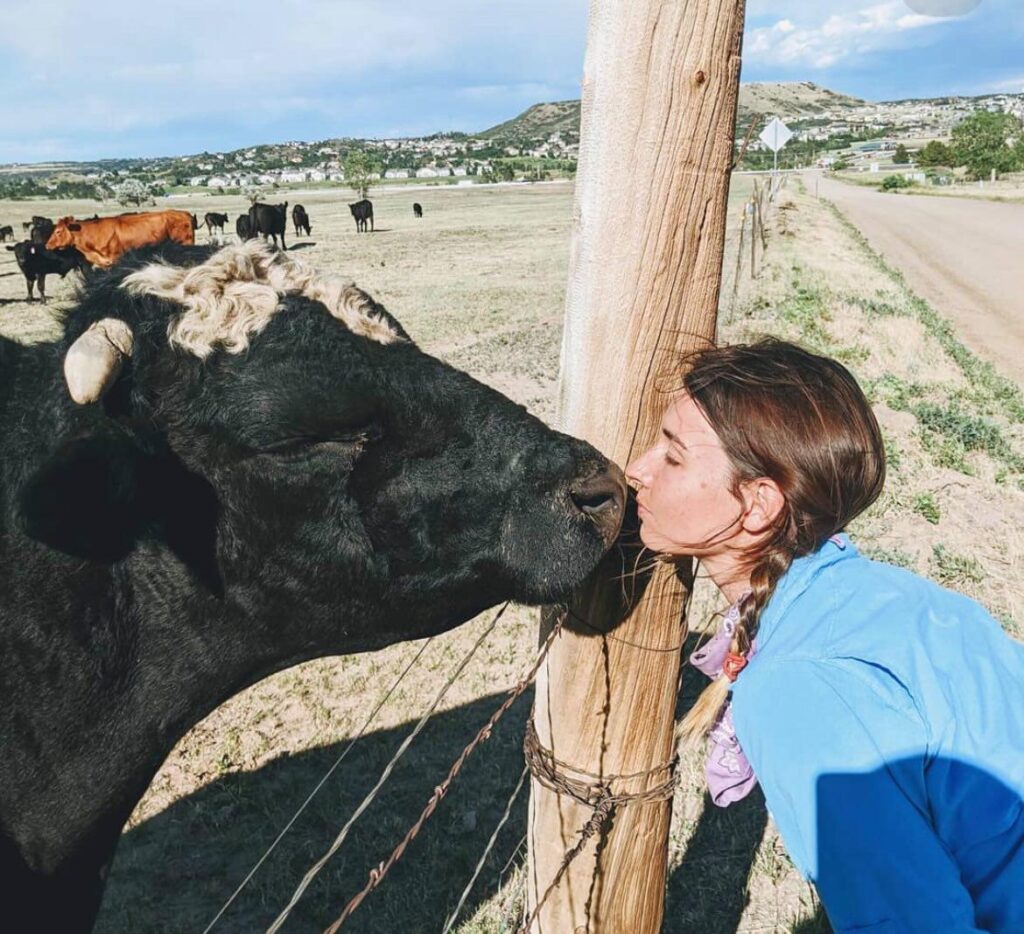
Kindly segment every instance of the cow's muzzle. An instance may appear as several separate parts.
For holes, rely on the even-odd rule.
[[[593,474],[589,478],[573,483],[569,491],[573,503],[595,526],[606,545],[610,545],[618,534],[623,520],[626,497],[626,485],[625,478],[620,468],[610,461],[606,467]]]

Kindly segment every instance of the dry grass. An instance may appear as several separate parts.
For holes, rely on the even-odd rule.
[[[981,180],[969,181],[959,178],[951,185],[934,185],[927,183],[919,183],[902,191],[907,194],[995,201],[1014,202],[1018,203],[1024,201],[1024,173],[1008,173],[995,181]],[[847,182],[867,187],[879,188],[887,175],[902,174],[903,170],[894,170],[882,164],[878,173],[852,172],[848,171],[836,173],[837,177]],[[898,196],[900,192],[896,191],[893,196]]]
[[[846,360],[873,395],[890,447],[892,467],[887,494],[853,531],[868,549],[978,597],[1018,636],[1024,627],[1021,471],[1013,459],[1024,455],[1024,427],[1011,390],[953,347],[922,305],[828,206],[790,186],[769,222],[770,244],[757,280],[751,281],[745,259],[736,302],[730,300],[744,179],[739,179],[731,201],[721,333],[728,341],[768,332],[798,339]],[[115,861],[99,931],[201,930],[344,746],[420,644],[365,655],[316,661],[271,677],[213,712],[177,745],[131,819]],[[328,270],[349,275],[383,302],[424,347],[494,385],[542,416],[551,419],[568,254],[572,190],[566,185],[409,191],[376,194],[377,234],[358,237],[342,197],[323,191],[300,198],[311,215],[314,235],[301,245],[303,257]],[[683,761],[672,829],[665,932],[825,931],[812,890],[794,871],[757,795],[724,811],[705,806],[699,754]],[[374,807],[304,899],[286,931],[322,930],[407,829],[449,764],[531,662],[536,643],[535,612],[520,607],[505,618]],[[477,756],[395,872],[353,917],[345,930],[438,932],[466,882],[519,776],[527,697],[518,704]],[[433,641],[423,660],[216,930],[247,931],[267,926],[313,859],[320,855],[484,624],[487,616]],[[515,857],[525,828],[525,801],[519,801],[464,913],[463,934],[513,931],[522,899],[522,872]],[[6,251],[0,253],[0,333],[38,341],[57,333],[49,310],[24,304],[21,279]],[[66,214],[65,206],[0,204],[4,224],[35,213]],[[699,583],[692,615],[695,632],[718,604],[706,581]],[[242,199],[206,198],[182,205],[197,211],[240,209]],[[701,688],[700,675],[686,676],[683,705]],[[71,294],[54,280],[55,309]],[[413,199],[424,204],[424,219],[412,218]]]

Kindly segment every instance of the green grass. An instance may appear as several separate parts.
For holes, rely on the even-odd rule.
[[[931,492],[921,493],[914,497],[913,504],[913,508],[914,512],[926,519],[929,523],[936,525],[940,522],[941,516],[940,508],[934,496]]]
[[[915,559],[905,550],[898,548],[889,548],[865,542],[860,549],[865,556],[873,560],[914,571],[917,569]]]
[[[981,583],[986,577],[985,571],[977,560],[950,552],[944,545],[934,545],[930,566],[930,574],[937,582],[946,586],[956,587],[971,583]]]
[[[1024,424],[1024,394],[1018,385],[1000,374],[992,364],[979,358],[956,337],[952,324],[936,312],[928,302],[915,295],[908,287],[902,274],[887,264],[861,233],[830,200],[820,199],[863,251],[886,276],[896,285],[907,298],[909,310],[921,323],[928,334],[934,338],[958,366],[972,388],[972,403],[996,408],[1011,422]]]
[[[865,384],[866,395],[872,403],[883,402],[891,408],[913,414],[917,420],[924,446],[938,466],[949,467],[969,475],[975,473],[968,458],[971,453],[984,452],[1000,465],[1006,474],[1024,474],[1024,457],[1017,453],[1007,438],[1005,428],[992,419],[977,415],[968,409],[972,395],[952,392],[943,387],[908,381],[890,373]],[[999,405],[992,405],[997,414],[1003,414],[1004,410]]]
[[[792,282],[792,292],[774,309],[777,316],[798,330],[798,340],[810,349],[825,355],[831,356],[852,367],[867,360],[870,355],[870,348],[857,344],[852,345],[839,342],[832,338],[827,326],[833,319],[829,297],[825,291],[816,287],[804,284],[804,271],[800,266],[793,266],[796,273]]]

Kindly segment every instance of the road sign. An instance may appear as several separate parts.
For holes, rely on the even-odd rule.
[[[792,138],[793,132],[777,117],[771,120],[759,136],[760,140],[772,151],[776,153]]]

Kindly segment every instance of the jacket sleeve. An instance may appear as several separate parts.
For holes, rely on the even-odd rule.
[[[902,686],[887,672],[854,660],[790,660],[751,665],[737,681],[733,695],[733,715],[738,738],[764,790],[768,807],[796,866],[816,887],[836,932],[975,932],[973,903],[954,860],[933,829],[923,780],[928,748],[924,728],[911,702],[898,699]]]

